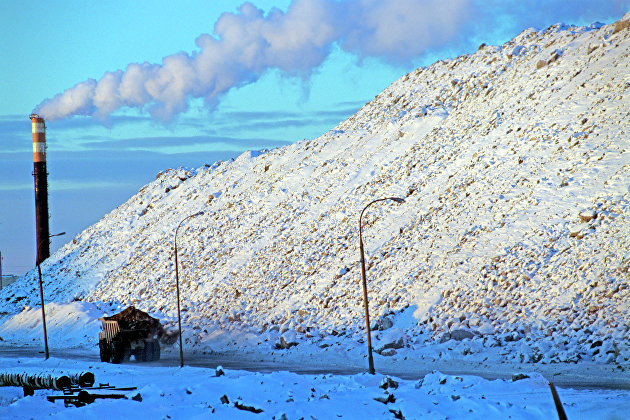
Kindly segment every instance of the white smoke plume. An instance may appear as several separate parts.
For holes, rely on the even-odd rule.
[[[536,15],[544,15],[546,10],[552,16],[568,9],[565,0],[532,1],[466,0],[294,0],[285,12],[274,8],[266,14],[251,3],[244,3],[236,13],[223,13],[215,24],[213,34],[202,34],[196,40],[197,50],[190,54],[178,53],[165,57],[160,64],[132,63],[124,70],[106,72],[100,80],[88,79],[41,103],[34,111],[50,121],[77,115],[90,115],[102,119],[118,109],[128,107],[144,108],[156,119],[166,122],[187,109],[190,98],[203,98],[208,105],[215,104],[222,95],[232,88],[255,82],[269,69],[279,69],[290,75],[306,78],[326,59],[335,43],[345,50],[361,57],[371,56],[395,63],[408,62],[430,49],[437,49],[456,41],[470,38],[485,25],[490,25],[510,14],[515,6],[522,10],[523,3],[537,3]],[[602,3],[596,0],[574,0],[572,15],[596,6],[621,15],[630,0],[617,0]],[[523,13],[508,16],[512,26],[532,23],[526,21]]]

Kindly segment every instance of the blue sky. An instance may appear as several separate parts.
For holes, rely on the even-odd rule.
[[[315,138],[349,116],[404,73],[437,60],[475,51],[479,43],[501,44],[528,27],[543,28],[557,22],[584,24],[615,21],[630,9],[630,0],[597,1],[593,0],[504,1],[494,0],[257,0],[245,6],[233,1],[114,1],[102,2],[34,0],[27,2],[6,0],[0,4],[0,35],[2,40],[0,77],[0,246],[4,273],[21,274],[33,267],[35,249],[31,130],[28,115],[35,109],[47,115],[49,201],[51,233],[68,232],[64,237],[52,239],[53,251],[137,192],[160,171],[170,167],[197,167],[236,156],[245,150],[278,147],[306,138]],[[69,106],[68,98],[76,99],[77,86],[91,86],[88,94]],[[143,80],[128,87],[134,64]]]

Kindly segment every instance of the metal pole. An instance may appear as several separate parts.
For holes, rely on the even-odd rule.
[[[2,254],[0,250],[0,289],[1,291],[3,287],[2,280]]]
[[[40,247],[38,245],[37,252],[37,265],[39,282],[40,296],[42,315],[42,321],[44,337],[45,351],[45,359],[49,359],[49,350],[47,336],[47,331],[45,313],[45,306],[44,301],[43,286],[42,275],[40,265],[41,262],[39,252]],[[54,235],[49,235],[47,240],[50,241],[50,238],[58,236],[65,235],[65,231]]]
[[[176,229],[175,242],[175,261],[176,283],[177,309],[178,318],[179,338],[180,362],[180,367],[184,366],[183,352],[182,333],[181,321],[180,308],[180,291],[179,287],[178,264],[178,259],[177,254],[178,256],[177,245],[177,231]]]
[[[361,264],[361,270],[363,293],[365,315],[366,327],[367,340],[368,350],[368,355],[369,373],[373,374],[375,373],[372,350],[370,325],[368,304],[368,300],[366,278],[366,274],[364,256],[364,250],[362,238],[361,227],[361,220],[360,222],[360,252],[361,256],[360,260]]]
[[[553,382],[549,382],[549,386],[551,390],[552,396],[558,415],[559,420],[567,420],[567,417],[560,399],[557,393],[555,386]]]
[[[181,321],[180,302],[180,290],[179,286],[178,265],[177,235],[178,231],[181,226],[187,219],[198,216],[205,213],[201,211],[192,215],[188,216],[181,221],[176,229],[174,243],[175,263],[176,285],[177,307],[178,320],[179,336],[180,358],[180,368],[184,366],[183,350],[182,333]]]
[[[41,272],[40,263],[38,262],[37,266],[39,278],[39,284],[41,304],[42,315],[43,329],[44,334],[45,354],[45,359],[49,359],[49,350],[47,336],[46,320],[45,315],[44,297],[43,293],[42,276]]]
[[[392,200],[398,203],[403,203],[405,199],[394,197],[387,197],[374,200],[366,205],[360,214],[359,225],[360,253],[360,257],[362,281],[364,303],[367,339],[368,351],[368,372],[371,374],[375,374],[372,350],[370,325],[369,316],[368,300],[366,276],[364,249],[362,238],[362,217],[367,208],[371,205],[379,201]]]

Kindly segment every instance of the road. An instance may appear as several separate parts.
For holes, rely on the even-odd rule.
[[[630,366],[621,366],[590,363],[570,364],[528,364],[476,362],[464,360],[450,360],[406,359],[381,358],[376,365],[376,372],[410,380],[423,378],[426,374],[435,370],[452,375],[476,375],[490,380],[497,379],[510,379],[515,373],[539,373],[560,388],[589,389],[617,389],[630,390]],[[248,352],[218,353],[184,353],[184,365],[211,368],[215,368],[220,365],[227,369],[234,369],[260,372],[289,371],[301,374],[335,374],[344,375],[361,373],[367,370],[363,360],[352,361],[348,359],[331,357],[325,354],[301,355],[297,353],[279,352],[268,353]],[[50,349],[50,356],[57,358],[100,362],[97,348],[92,349],[82,348]],[[40,347],[30,346],[16,346],[0,342],[0,357],[18,358],[23,357],[44,357],[44,352]],[[144,366],[180,366],[179,351],[174,348],[163,350],[161,361],[143,363]],[[132,360],[127,363],[138,363]]]

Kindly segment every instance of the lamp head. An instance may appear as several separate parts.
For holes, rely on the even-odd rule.
[[[402,198],[394,197],[389,198],[399,204],[402,203],[403,203],[406,201]]]

